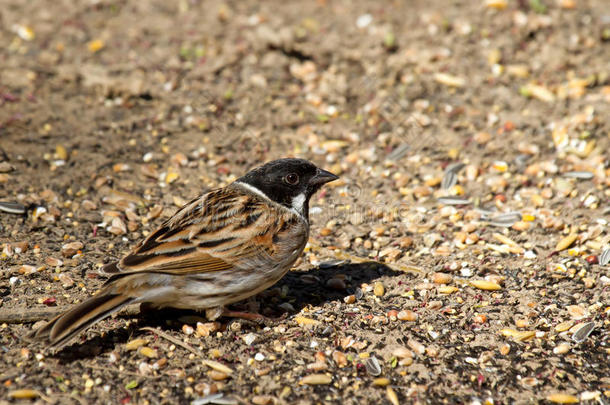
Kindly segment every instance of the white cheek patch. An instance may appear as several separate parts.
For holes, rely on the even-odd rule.
[[[303,210],[306,197],[304,193],[301,193],[292,199],[292,203],[291,205],[293,209],[302,215],[303,215]]]

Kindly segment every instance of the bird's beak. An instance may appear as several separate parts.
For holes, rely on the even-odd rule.
[[[324,184],[338,179],[339,177],[328,171],[321,169],[318,168],[316,175],[312,178],[311,177],[310,183],[315,186],[320,186]]]

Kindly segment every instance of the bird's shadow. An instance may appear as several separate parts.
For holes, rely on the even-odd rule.
[[[288,319],[308,306],[318,307],[330,302],[343,302],[344,298],[351,295],[360,296],[360,286],[365,283],[370,284],[382,277],[392,277],[400,275],[404,277],[415,278],[416,274],[399,272],[380,262],[371,261],[358,263],[340,263],[332,265],[323,265],[303,271],[291,271],[276,285],[258,295],[256,300],[260,306],[260,313],[269,318],[264,323],[268,325],[273,324],[275,318]],[[142,334],[140,330],[143,326],[157,327],[163,330],[179,330],[184,323],[206,322],[204,313],[199,311],[166,308],[153,310],[143,311],[138,316],[128,316],[132,320],[138,320],[122,328],[112,328],[105,334],[96,336],[88,340],[81,340],[58,351],[55,355],[60,361],[65,362],[96,357],[101,353],[113,350],[117,344],[125,343],[135,336]],[[243,302],[230,307],[240,311],[249,311],[247,303]],[[231,318],[220,318],[221,322],[227,324],[231,322]]]

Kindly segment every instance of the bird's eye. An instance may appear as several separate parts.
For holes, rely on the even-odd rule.
[[[295,185],[298,184],[299,180],[299,176],[295,173],[291,173],[291,174],[286,175],[284,179],[285,182],[291,185]]]

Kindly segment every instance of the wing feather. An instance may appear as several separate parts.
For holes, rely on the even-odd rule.
[[[134,273],[145,272],[181,275],[221,271],[239,267],[245,263],[273,263],[275,250],[272,237],[283,230],[286,221],[279,218],[287,214],[276,207],[272,207],[259,197],[248,194],[236,188],[228,187],[213,191],[189,202],[151,234],[114,266],[106,265],[112,270],[113,279]]]

